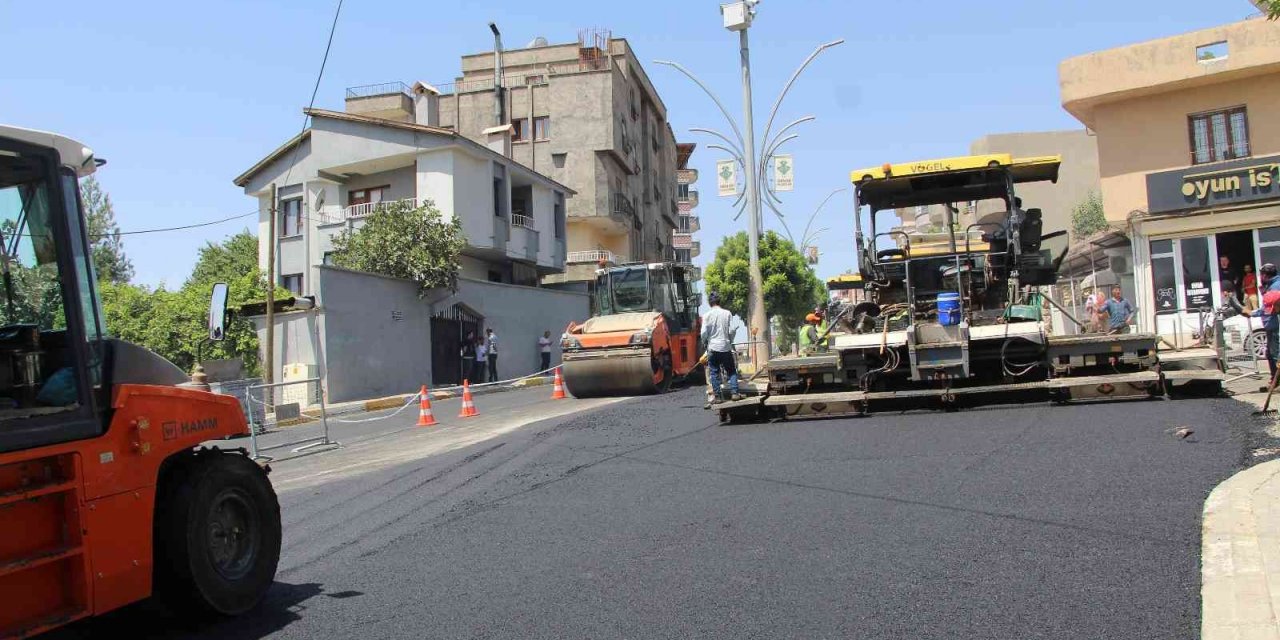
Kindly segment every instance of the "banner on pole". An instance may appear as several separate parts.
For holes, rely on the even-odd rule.
[[[737,163],[733,160],[722,160],[717,162],[716,169],[719,196],[733,196],[737,194]]]
[[[773,160],[775,181],[774,188],[775,191],[793,191],[793,186],[794,168],[792,156],[788,155],[782,155],[774,156]]]

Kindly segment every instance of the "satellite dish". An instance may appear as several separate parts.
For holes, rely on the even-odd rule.
[[[539,36],[533,39],[525,48],[544,47],[549,45],[548,41],[545,37]]]

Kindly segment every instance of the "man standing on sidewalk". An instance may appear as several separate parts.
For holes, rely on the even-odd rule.
[[[1275,377],[1277,369],[1277,358],[1280,353],[1280,277],[1277,277],[1277,267],[1271,263],[1266,263],[1258,270],[1263,286],[1262,297],[1260,301],[1263,326],[1267,341],[1267,360],[1269,367],[1270,377],[1267,382],[1268,386]]]
[[[550,368],[552,341],[549,329],[538,339],[541,360],[540,371],[547,372]]]
[[[486,340],[489,382],[498,382],[497,363],[497,344],[498,340],[496,335],[490,327],[486,331]]]
[[[721,370],[728,376],[728,385],[732,400],[741,400],[743,396],[739,393],[738,378],[733,343],[734,331],[731,326],[732,314],[720,306],[720,298],[718,292],[711,292],[708,296],[708,302],[711,308],[706,315],[703,322],[709,354],[708,370],[714,397],[707,405],[722,403]]]
[[[474,333],[468,333],[461,347],[460,354],[462,361],[462,379],[468,380],[473,376],[477,354],[476,341]]]

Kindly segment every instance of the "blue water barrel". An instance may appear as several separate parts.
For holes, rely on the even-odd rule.
[[[939,323],[943,325],[950,326],[959,325],[961,316],[961,303],[959,294],[952,292],[938,294],[936,301],[938,313]]]

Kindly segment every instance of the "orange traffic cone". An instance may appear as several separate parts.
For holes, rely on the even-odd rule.
[[[423,385],[420,392],[420,415],[416,426],[423,427],[436,425],[438,423],[433,416],[429,395],[427,387]]]
[[[458,418],[464,418],[471,417],[479,415],[473,401],[469,386],[469,381],[464,380],[463,387],[462,405]]]
[[[554,387],[551,399],[563,399],[567,398],[564,388],[560,366],[555,369]]]

